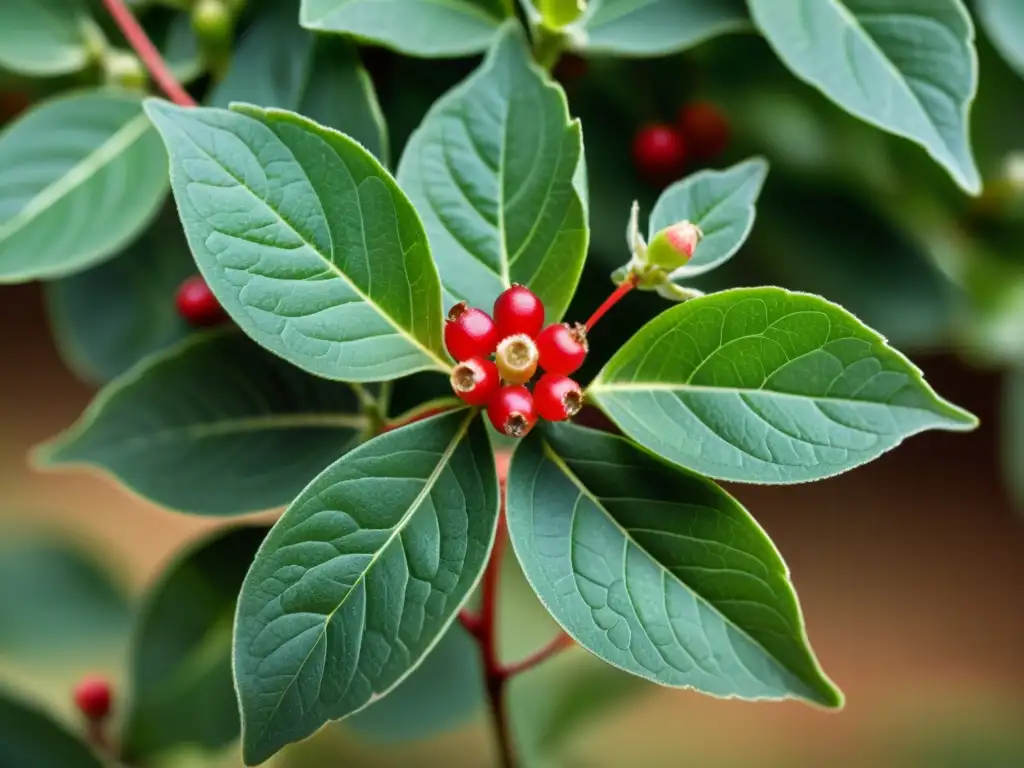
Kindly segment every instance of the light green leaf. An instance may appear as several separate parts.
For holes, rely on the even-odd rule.
[[[782,60],[798,77],[816,87],[844,109],[871,124],[918,143],[970,194],[980,193],[981,181],[970,147],[968,117],[977,87],[977,60],[972,22],[961,0],[817,0],[748,0],[753,19]]]
[[[581,21],[582,30],[574,46],[581,50],[631,56],[660,56],[685,50],[719,35],[749,29],[750,21],[742,0],[589,0],[587,15]]]
[[[704,237],[697,247],[691,260],[672,274],[673,279],[679,281],[708,272],[731,258],[747,239],[755,221],[755,205],[768,172],[768,162],[759,158],[752,158],[721,171],[703,170],[673,184],[662,193],[650,216],[650,240],[661,230],[683,220],[689,220],[702,230]]]
[[[302,0],[300,21],[303,27],[319,31],[347,34],[414,56],[429,57],[450,57],[474,54],[489,46],[502,20],[512,13],[512,3],[507,0]]]
[[[1006,374],[1002,401],[1003,445],[1002,455],[1004,480],[1014,500],[1020,508],[1024,510],[1024,369],[1014,369]]]
[[[1020,75],[1024,77],[1024,4],[1017,0],[975,0],[975,10],[982,27],[995,47],[1006,62]]]
[[[443,635],[479,579],[492,546],[498,514],[497,479],[487,434],[475,411],[463,410],[431,418],[376,437],[329,467],[299,495],[265,540],[241,590],[235,629],[234,665],[243,721],[243,756],[248,765],[260,764],[288,743],[307,737],[327,721],[352,714],[389,692],[411,673]]]
[[[662,685],[691,688],[716,696],[749,699],[797,698],[829,707],[842,706],[842,695],[820,669],[808,644],[801,613],[784,562],[762,529],[737,501],[704,477],[658,461],[622,438],[569,425],[550,425],[526,439],[514,454],[508,482],[507,514],[510,538],[528,580],[552,615],[577,642],[609,663]]]
[[[145,360],[105,388],[70,430],[40,448],[37,459],[47,467],[85,464],[111,474],[131,490],[165,507],[195,514],[236,515],[285,505],[327,464],[360,442],[369,426],[358,410],[358,400],[349,386],[310,376],[259,348],[232,329],[195,336],[161,354]]]
[[[844,472],[880,456],[914,434],[930,429],[969,430],[977,426],[977,418],[937,396],[913,364],[845,310],[818,297],[769,287],[734,289],[698,298],[666,311],[642,328],[610,359],[587,393],[629,437],[666,459],[709,476],[733,481],[775,484],[815,480]]]
[[[193,255],[214,294],[239,326],[259,343],[299,367],[322,377],[354,381],[381,381],[423,370],[449,368],[441,340],[441,290],[425,233],[416,211],[385,169],[357,142],[289,112],[236,105],[235,111],[207,108],[186,109],[151,99],[145,105],[170,149],[172,186]]]
[[[474,306],[489,307],[504,288],[515,282],[530,287],[545,303],[549,323],[560,319],[573,295],[586,255],[588,235],[583,199],[576,184],[578,167],[583,161],[580,123],[570,119],[564,92],[533,62],[521,27],[509,21],[477,72],[437,102],[407,144],[398,171],[398,179],[423,218],[444,285],[447,305],[463,299]]]
[[[245,575],[268,529],[264,527],[245,527],[218,532],[178,557],[149,591],[137,621],[132,654],[130,707],[124,729],[123,760],[132,764],[148,764],[153,756],[184,745],[197,745],[212,751],[225,747],[240,736],[240,724],[231,671],[231,631],[237,597]]]
[[[44,290],[51,329],[63,358],[76,374],[85,381],[102,384],[122,374],[149,354],[160,351],[188,335],[190,328],[177,311],[173,297],[177,288],[184,279],[195,272],[195,265],[175,215],[162,218],[134,244],[118,256],[83,272],[46,283]]]
[[[159,139],[141,108],[138,97],[116,91],[96,90],[63,95],[38,105],[0,132],[0,284],[68,275],[111,256],[133,241],[145,228],[163,203],[167,189],[166,155]]]
[[[89,748],[42,711],[14,699],[0,691],[0,765],[21,768],[104,768],[100,760]]]
[[[79,71],[88,64],[87,29],[91,23],[80,0],[4,0],[0,5],[0,67],[29,76],[44,77],[64,75]]]

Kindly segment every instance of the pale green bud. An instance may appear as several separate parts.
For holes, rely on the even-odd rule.
[[[668,227],[658,232],[651,241],[647,248],[647,264],[667,272],[671,272],[683,266],[690,261],[696,248],[703,236],[701,231],[695,224],[685,220]]]

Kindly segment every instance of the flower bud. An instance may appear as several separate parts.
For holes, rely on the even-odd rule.
[[[132,52],[112,48],[104,52],[102,62],[106,84],[134,91],[144,91],[148,78],[147,72],[139,59]]]
[[[683,266],[690,261],[699,242],[703,238],[703,234],[699,228],[688,220],[685,220],[659,231],[654,237],[647,248],[647,263],[651,266],[670,272]]]
[[[586,11],[586,0],[539,0],[538,6],[544,25],[551,29],[560,29],[576,21]]]

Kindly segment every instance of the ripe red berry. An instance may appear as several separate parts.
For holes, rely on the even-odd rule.
[[[522,334],[505,337],[498,345],[495,357],[498,372],[503,380],[508,383],[523,384],[529,381],[537,370],[539,357],[538,348],[530,336]]]
[[[686,157],[686,144],[681,134],[671,126],[662,124],[651,124],[643,127],[636,133],[633,144],[633,155],[635,164],[641,175],[653,181],[663,181],[672,180],[682,173]]]
[[[567,376],[577,371],[582,365],[588,352],[588,346],[585,327],[579,324],[573,326],[563,323],[550,325],[542,331],[537,340],[540,367],[546,372]]]
[[[730,128],[727,118],[715,105],[707,102],[693,102],[682,107],[678,116],[678,126],[686,141],[687,145],[694,157],[700,160],[711,160],[724,151],[730,140]]]
[[[490,420],[495,429],[509,437],[522,438],[532,429],[537,419],[533,397],[527,388],[521,385],[509,385],[501,388],[489,403],[487,411]]]
[[[457,396],[469,405],[478,406],[483,406],[488,404],[492,397],[499,389],[501,384],[498,369],[495,363],[480,356],[471,358],[456,365],[450,376],[451,385]]]
[[[549,421],[560,421],[570,418],[578,413],[582,408],[584,400],[583,392],[577,382],[565,376],[551,373],[545,373],[534,387],[533,395],[536,410],[539,416]]]
[[[95,677],[86,677],[75,686],[73,694],[76,707],[88,720],[97,721],[105,719],[110,713],[112,704],[112,691],[110,683],[105,678]]]
[[[176,294],[176,304],[179,315],[193,326],[207,326],[217,324],[225,318],[224,310],[202,277],[198,275],[194,275],[181,283]]]
[[[455,360],[463,361],[473,357],[487,357],[495,351],[499,338],[495,323],[488,314],[479,309],[470,307],[464,302],[459,302],[450,309],[444,329],[444,337],[446,348]]]
[[[532,291],[522,285],[514,284],[497,297],[494,307],[494,319],[497,326],[499,339],[516,334],[524,334],[532,338],[536,337],[543,326],[545,313],[543,303]]]

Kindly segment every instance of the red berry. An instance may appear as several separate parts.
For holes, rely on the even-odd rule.
[[[715,105],[707,102],[694,102],[681,107],[678,117],[678,126],[686,140],[687,145],[696,159],[709,160],[719,155],[727,147],[730,137],[730,127],[727,119]]]
[[[499,338],[495,323],[488,314],[479,309],[470,307],[464,302],[459,302],[450,309],[444,329],[444,337],[446,348],[455,360],[462,361],[475,357],[487,357],[495,351]]]
[[[217,324],[225,318],[224,310],[202,277],[198,275],[194,275],[181,283],[176,294],[176,304],[179,315],[193,326],[207,326]]]
[[[112,691],[110,683],[105,678],[95,677],[86,677],[77,684],[73,693],[75,703],[80,712],[89,720],[98,721],[105,719],[109,715],[112,704]]]
[[[480,356],[471,358],[456,365],[450,376],[451,385],[457,396],[469,405],[478,406],[483,406],[488,404],[492,397],[499,389],[501,384],[498,369],[495,363]]]
[[[662,124],[653,124],[642,127],[635,136],[633,144],[633,155],[636,166],[641,175],[651,180],[658,181],[672,180],[682,173],[686,157],[686,146],[682,135],[671,126]]]
[[[588,352],[588,346],[585,327],[579,324],[573,326],[563,323],[551,325],[544,329],[538,337],[537,342],[540,367],[546,372],[567,376],[577,371],[582,365]]]
[[[532,338],[524,334],[517,334],[504,338],[498,345],[495,357],[498,372],[505,382],[517,384],[523,384],[529,381],[537,371],[539,356],[538,349]]]
[[[494,307],[494,318],[497,325],[499,339],[516,334],[524,334],[532,338],[536,337],[543,326],[545,313],[543,303],[532,291],[522,285],[514,284],[497,297]]]
[[[536,410],[540,417],[550,421],[560,421],[570,418],[578,413],[582,408],[584,400],[584,395],[579,385],[573,379],[557,374],[545,373],[535,386],[533,394]]]
[[[525,436],[532,429],[537,419],[533,397],[527,388],[521,385],[509,385],[501,388],[489,403],[487,411],[489,419],[496,430],[510,437],[520,438]]]

